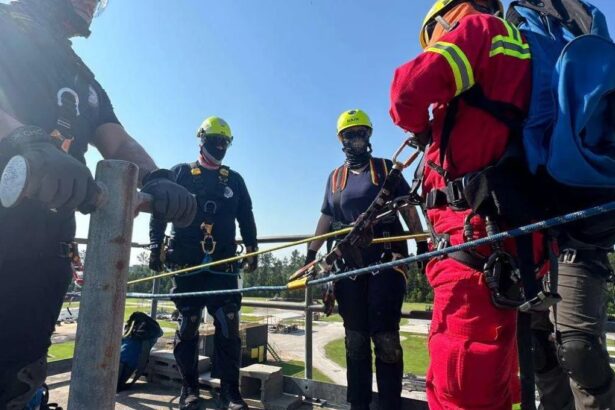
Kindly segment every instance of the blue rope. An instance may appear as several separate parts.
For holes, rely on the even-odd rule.
[[[354,276],[358,276],[404,265],[446,255],[450,253],[474,248],[491,243],[521,236],[534,232],[607,213],[615,210],[615,201],[606,204],[567,214],[517,228],[461,244],[437,250],[427,253],[408,257],[385,263],[378,264],[337,274],[333,274],[322,278],[308,281],[307,286],[313,286]],[[259,286],[240,289],[230,289],[174,294],[127,293],[127,297],[149,299],[164,299],[188,297],[216,295],[268,291],[278,291],[289,290],[285,284],[278,286]]]

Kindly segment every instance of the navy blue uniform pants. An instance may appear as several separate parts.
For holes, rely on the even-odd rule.
[[[241,348],[241,341],[239,333],[239,313],[241,302],[241,294],[232,294],[201,297],[176,298],[174,301],[181,315],[179,329],[176,333],[174,355],[182,376],[184,385],[194,387],[198,386],[198,352],[199,328],[202,318],[203,308],[207,307],[208,313],[214,317],[215,334],[214,339],[214,353],[212,358],[212,377],[218,378],[227,383],[237,384],[239,380],[239,375]],[[238,285],[238,277],[203,272],[195,274],[188,274],[176,277],[173,293],[193,292],[220,289],[235,289]]]
[[[376,376],[379,394],[379,408],[393,410],[401,408],[401,388],[403,368],[403,355],[400,344],[399,327],[402,306],[405,294],[406,282],[403,274],[396,270],[389,269],[378,273],[359,276],[355,279],[343,279],[335,284],[335,295],[339,305],[339,311],[343,319],[346,333],[345,341],[346,345],[347,378],[348,386],[347,400],[355,407],[365,406],[371,402],[372,386],[372,359],[371,342],[374,342],[376,361]]]

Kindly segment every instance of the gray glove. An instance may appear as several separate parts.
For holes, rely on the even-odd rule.
[[[66,209],[73,210],[78,208],[84,213],[88,213],[94,210],[94,205],[99,194],[100,190],[94,181],[90,171],[86,166],[62,150],[54,139],[41,128],[32,126],[23,126],[14,131],[2,141],[3,149],[8,146],[8,152],[15,155],[21,155],[27,160],[31,177],[29,182],[28,197],[42,202],[51,209]]]
[[[174,175],[171,171],[163,169],[159,169],[144,176],[142,192],[152,195],[153,199],[152,211],[154,218],[160,219],[174,223],[178,227],[186,227],[191,224],[196,214],[197,208],[197,203],[195,197],[184,187],[174,182],[175,180]]]

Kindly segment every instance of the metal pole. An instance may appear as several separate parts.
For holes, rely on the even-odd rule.
[[[119,355],[125,305],[125,298],[132,232],[136,206],[138,202],[136,191],[138,170],[137,166],[126,161],[99,161],[95,178],[108,189],[108,200],[91,215],[88,237],[89,241],[88,252],[85,264],[85,283],[83,287],[68,405],[68,410],[80,410],[95,407],[100,410],[114,409],[119,363]]]
[[[305,290],[305,379],[312,379],[313,367],[313,355],[312,351],[313,343],[312,331],[313,317],[313,313],[311,308],[312,302],[312,288],[308,286]]]
[[[157,299],[152,299],[151,306],[150,316],[154,319],[157,317],[158,301]],[[152,290],[152,294],[156,294],[159,293],[160,285],[160,279],[154,279],[153,281]]]

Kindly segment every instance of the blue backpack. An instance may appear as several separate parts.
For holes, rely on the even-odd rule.
[[[48,385],[44,384],[38,388],[32,398],[26,406],[24,410],[64,410],[56,403],[49,403],[49,390]]]
[[[535,174],[542,169],[559,184],[581,188],[615,188],[615,87],[615,45],[610,38],[605,17],[597,8],[583,0],[520,0],[512,2],[506,18],[519,28],[530,46],[533,68],[533,85],[529,115],[523,127],[523,142],[525,154],[530,171]]]
[[[120,362],[117,389],[118,392],[128,388],[137,381],[145,369],[148,361],[151,350],[158,340],[163,334],[162,330],[157,322],[146,314],[142,312],[133,312],[125,325],[124,336],[121,343]],[[132,380],[128,382],[131,376],[133,376]]]

